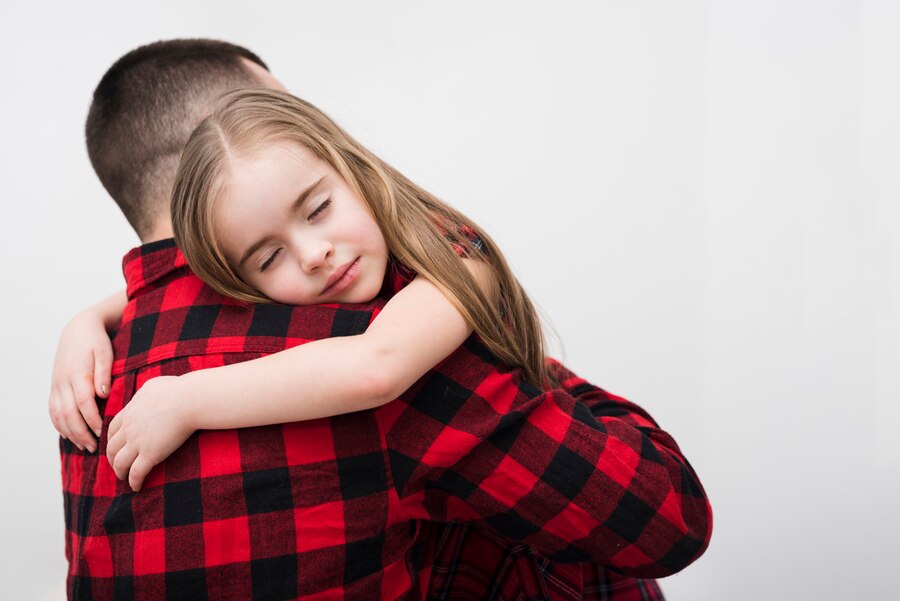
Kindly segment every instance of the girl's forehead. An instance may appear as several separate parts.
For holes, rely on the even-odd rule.
[[[270,144],[262,145],[255,149],[230,153],[224,170],[220,194],[213,208],[213,220],[217,228],[251,229],[245,220],[252,222],[262,214],[281,210],[292,205],[304,190],[310,189],[314,184],[336,182],[327,164],[316,158],[312,151],[294,142],[288,141],[275,141]]]
[[[294,140],[277,138],[269,140],[259,141],[245,147],[232,147],[225,157],[227,168],[230,172],[253,165],[259,162],[280,163],[287,167],[295,169],[309,170],[320,176],[329,170],[329,165],[315,154],[310,148]]]

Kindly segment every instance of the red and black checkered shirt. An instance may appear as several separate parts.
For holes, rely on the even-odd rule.
[[[634,578],[615,573],[596,562],[568,563],[551,562],[526,545],[505,539],[489,530],[467,523],[427,523],[422,534],[423,544],[431,551],[423,568],[421,581],[428,583],[427,598],[431,600],[462,599],[489,601],[664,601],[664,596],[655,580]],[[391,295],[406,286],[417,274],[395,261],[388,272],[384,294]],[[558,380],[564,388],[571,390],[583,383],[555,361],[553,367]],[[467,228],[460,227],[456,230],[466,237],[475,251],[483,251],[483,244],[475,232]],[[469,254],[469,248],[450,241],[455,251],[463,257]]]
[[[71,599],[387,599],[424,596],[433,553],[421,537],[429,522],[471,522],[534,548],[551,562],[595,561],[628,576],[657,578],[682,569],[702,553],[710,538],[711,512],[700,482],[672,439],[641,408],[569,375],[563,389],[540,392],[503,367],[473,337],[396,401],[376,409],[327,419],[265,427],[199,432],[151,473],[137,495],[116,478],[105,458],[106,426],[146,379],[247,360],[312,340],[363,332],[383,303],[354,306],[333,305],[297,308],[274,305],[249,307],[221,298],[190,273],[171,239],[133,249],[124,264],[130,300],[114,340],[115,361],[109,401],[100,404],[105,423],[98,454],[86,454],[64,441],[61,450]]]
[[[427,598],[431,600],[463,599],[486,601],[665,601],[656,580],[634,578],[618,574],[597,563],[567,563],[551,562],[526,545],[507,540],[486,529],[463,523],[428,523],[422,537],[426,544],[435,546],[437,550],[423,569],[429,571],[424,579],[429,587]]]

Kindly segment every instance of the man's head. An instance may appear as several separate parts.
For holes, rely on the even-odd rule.
[[[283,86],[271,76],[262,60],[247,49],[221,41],[199,39],[161,41],[140,47],[121,57],[105,74],[96,88],[86,122],[86,139],[89,156],[96,173],[144,243],[171,235],[169,211],[170,194],[182,149],[193,129],[209,112],[214,100],[224,92],[242,88],[267,87],[284,90]]]

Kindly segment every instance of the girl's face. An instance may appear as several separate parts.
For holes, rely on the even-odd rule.
[[[213,208],[213,225],[224,253],[244,281],[275,301],[286,304],[303,305],[335,302],[350,303],[366,302],[374,298],[382,287],[388,259],[388,251],[383,235],[365,203],[333,168],[302,145],[281,141],[268,144],[253,153],[229,158],[227,185]]]

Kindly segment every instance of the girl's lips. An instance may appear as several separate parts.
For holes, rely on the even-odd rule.
[[[359,257],[350,262],[336,269],[328,279],[326,287],[321,294],[322,296],[339,294],[352,284],[359,273]]]

